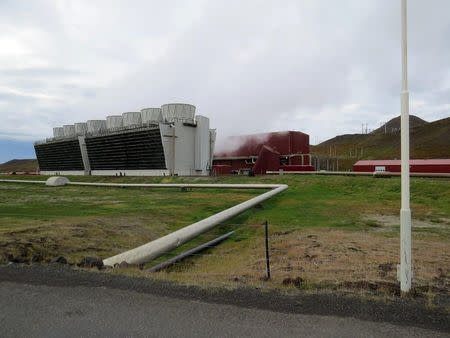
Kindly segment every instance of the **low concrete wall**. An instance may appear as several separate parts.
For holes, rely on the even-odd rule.
[[[122,170],[119,169],[115,170],[93,170],[91,171],[91,175],[96,176],[120,176],[120,174],[127,176],[168,176],[170,175],[170,171],[165,169],[155,170]]]
[[[40,171],[40,174],[43,175],[51,176],[52,175],[65,175],[72,176],[70,175],[78,176],[85,175],[84,169],[79,171]]]

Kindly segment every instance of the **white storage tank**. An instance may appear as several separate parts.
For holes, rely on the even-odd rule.
[[[75,135],[75,129],[74,125],[63,125],[64,138],[65,137],[70,137]]]
[[[161,108],[146,108],[141,110],[141,117],[142,123],[161,122],[163,121],[162,116]]]
[[[74,123],[75,131],[75,133],[78,135],[82,135],[86,134],[87,130],[87,123],[85,122]]]
[[[54,127],[53,130],[53,135],[55,138],[59,138],[64,137],[64,131],[63,127]]]
[[[175,120],[184,120],[193,121],[196,107],[194,105],[181,103],[170,103],[161,106],[162,114],[163,119],[169,122],[173,122]]]
[[[87,123],[88,132],[91,133],[93,133],[101,131],[106,129],[106,121],[104,120],[88,120]]]
[[[123,127],[123,117],[119,115],[114,115],[110,116],[107,116],[106,119],[106,126],[108,130]]]
[[[124,127],[136,125],[140,125],[141,123],[141,112],[125,112],[122,114],[123,120],[123,125]]]

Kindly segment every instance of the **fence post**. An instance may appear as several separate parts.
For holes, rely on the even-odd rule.
[[[265,240],[266,258],[267,278],[268,279],[270,279],[270,270],[269,255],[268,238],[268,223],[266,219],[265,224]]]

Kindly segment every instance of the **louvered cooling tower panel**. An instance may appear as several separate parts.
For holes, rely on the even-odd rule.
[[[73,171],[84,170],[81,152],[78,139],[74,140],[71,140],[47,143],[43,144],[38,144],[34,146],[39,165],[40,171],[61,171],[68,170]]]
[[[158,129],[145,130],[107,135],[87,138],[85,140],[91,168],[91,170],[114,170],[118,169],[127,170],[166,169],[164,154],[159,127]]]

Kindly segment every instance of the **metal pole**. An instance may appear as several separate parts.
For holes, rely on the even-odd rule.
[[[165,269],[186,258],[187,258],[204,250],[212,247],[218,244],[234,234],[234,231],[231,231],[214,239],[195,248],[189,250],[168,260],[154,266],[146,270],[149,272],[157,272]]]
[[[400,254],[401,258],[400,265],[400,285],[402,293],[408,293],[411,288],[412,273],[411,266],[411,223],[410,196],[409,143],[409,95],[407,85],[407,11],[406,0],[402,0],[401,4],[402,16],[402,81],[401,104],[401,199],[400,222]]]
[[[175,121],[173,125],[172,138],[172,176],[176,175],[175,174],[175,159],[176,161],[175,154],[175,144],[176,140],[175,125]]]
[[[267,279],[270,279],[270,268],[269,255],[268,238],[268,223],[269,222],[265,221],[265,240],[266,258],[266,263],[267,275]]]

